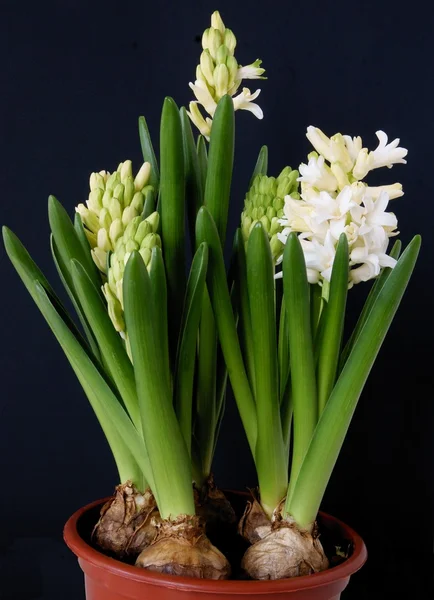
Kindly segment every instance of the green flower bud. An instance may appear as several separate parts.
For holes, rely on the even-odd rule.
[[[95,188],[90,192],[88,202],[87,200],[87,205],[90,211],[95,213],[98,215],[103,205],[102,198],[103,200],[104,190],[100,188]]]
[[[144,203],[144,196],[142,192],[136,192],[131,202],[130,206],[139,214],[143,211]]]
[[[132,205],[124,209],[122,216],[122,223],[124,227],[126,226],[134,219],[139,215],[139,211],[133,206]]]
[[[212,14],[211,19],[211,26],[216,29],[218,29],[223,35],[225,32],[225,27],[221,17],[219,11],[216,11]]]
[[[214,78],[215,84],[216,94],[219,99],[224,96],[227,92],[228,88],[229,77],[229,73],[227,68],[225,64],[218,64],[214,71]]]
[[[148,182],[150,175],[151,170],[151,166],[149,162],[145,162],[140,169],[134,181],[134,184],[136,191],[141,191],[145,186]]]
[[[224,44],[222,44],[219,48],[217,52],[216,59],[217,64],[226,64],[226,61],[229,55],[229,51],[228,50]]]
[[[121,223],[122,233],[117,239],[114,245],[114,249],[110,256],[110,263],[107,275],[108,285],[107,283],[104,291],[109,305],[109,313],[115,327],[127,341],[123,312],[122,282],[124,270],[129,257],[134,250],[139,251],[147,267],[149,267],[153,248],[157,246],[161,247],[161,240],[156,231],[158,227],[158,213],[154,213],[143,221],[141,216],[135,216],[130,220],[126,226]],[[134,210],[132,206],[125,208],[122,219],[129,209]],[[117,226],[117,233],[119,233],[119,226]]]
[[[278,238],[277,235],[283,231],[283,225],[278,221],[283,217],[284,197],[290,193],[297,194],[298,184],[296,180],[299,173],[286,166],[277,178],[261,175],[257,175],[254,179],[250,188],[245,198],[243,212],[241,216],[241,229],[244,241],[247,244],[250,233],[255,224],[260,221],[267,232],[269,237],[272,254],[275,261],[279,258],[283,250],[283,245]]]
[[[120,182],[116,187],[113,192],[113,197],[119,201],[119,203],[123,208],[124,196],[124,185]]]
[[[120,164],[120,170],[118,166],[118,171],[120,171],[120,177],[121,183],[125,183],[127,179],[127,178],[132,177],[133,173],[132,172],[132,164],[131,160],[128,160]]]
[[[144,194],[153,187],[148,184],[151,166],[145,161],[134,179],[130,160],[119,163],[116,171],[111,174],[105,171],[91,174],[89,181],[90,187],[89,197],[85,205],[80,203],[76,208],[76,212],[80,214],[84,227],[85,233],[90,245],[93,259],[98,268],[107,276],[107,252],[112,251],[118,246],[119,239],[122,238],[129,223],[141,215],[144,204]],[[151,231],[155,233],[158,226],[158,217],[153,216],[149,226]]]
[[[208,46],[203,48],[209,50],[211,57],[216,60],[217,53],[219,49],[223,42],[223,36],[219,30],[211,27],[208,31],[209,31],[208,38]]]
[[[224,43],[228,50],[229,54],[233,55],[234,53],[237,42],[236,38],[234,34],[231,30],[226,28],[224,34]]]
[[[146,266],[148,267],[149,264],[151,259],[152,254],[151,249],[147,248],[141,248],[139,252],[143,259]]]
[[[112,219],[109,211],[107,208],[103,208],[100,213],[99,220],[99,228],[108,229],[110,228],[112,221]]]
[[[109,315],[115,328],[119,332],[123,332],[125,329],[125,324],[122,306],[117,296],[113,292],[110,286],[106,283],[103,287],[103,291],[107,302]]]
[[[229,55],[226,60],[226,65],[228,69],[229,73],[229,80],[228,87],[231,88],[234,86],[237,76],[238,69],[238,65],[237,61],[234,56],[230,55]]]
[[[205,80],[208,85],[214,86],[214,78],[213,74],[215,66],[214,62],[208,50],[204,50],[201,54],[200,61],[200,67],[202,76]],[[199,77],[196,78],[199,79]]]
[[[109,202],[108,208],[110,213],[111,219],[111,221],[117,219],[121,219],[123,213],[121,204],[117,198],[113,197],[112,197]]]
[[[118,183],[120,183],[120,173],[117,171],[111,174],[107,179],[105,189],[108,190],[114,190]]]
[[[124,192],[123,203],[124,207],[125,207],[129,206],[133,198],[135,192],[134,181],[132,176],[129,176],[125,179],[124,184]]]
[[[118,239],[122,236],[123,231],[123,227],[122,223],[120,219],[115,219],[110,226],[109,233],[110,240],[113,247],[114,248]]]
[[[140,244],[142,243],[145,237],[149,234],[153,232],[152,226],[147,220],[143,220],[139,225],[134,236],[134,239]]]

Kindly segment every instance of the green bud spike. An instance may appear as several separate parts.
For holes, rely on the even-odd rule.
[[[298,184],[297,179],[298,175],[298,171],[294,171],[289,167],[285,167],[277,178],[259,174],[254,177],[251,185],[244,202],[244,208],[241,218],[241,227],[242,235],[246,245],[252,230],[257,222],[260,221],[269,238],[273,258],[275,262],[283,252],[283,245],[278,238],[278,234],[282,232],[283,226],[279,223],[279,219],[283,217],[284,197],[289,194],[297,194]]]

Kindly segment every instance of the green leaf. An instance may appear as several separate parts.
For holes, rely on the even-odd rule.
[[[301,528],[311,524],[315,519],[326,488],[344,441],[350,423],[366,381],[406,289],[415,265],[421,245],[421,236],[415,236],[382,286],[360,332],[357,340],[340,375],[321,417],[299,474],[292,500],[288,508],[290,513]]]
[[[195,242],[194,238],[195,232],[195,225],[197,213],[203,202],[203,191],[201,171],[199,161],[189,118],[186,109],[182,106],[180,113],[182,129],[185,167],[185,188],[187,212],[192,248],[195,248]]]
[[[236,324],[232,308],[230,295],[227,283],[222,249],[218,231],[209,210],[204,206],[199,211],[196,224],[196,244],[207,242],[209,254],[207,277],[207,285],[213,309],[222,350],[227,367],[229,376],[248,441],[253,456],[255,456],[257,429],[256,409],[246,372],[242,356],[236,329]]]
[[[2,231],[3,235],[3,239],[6,251],[13,265],[33,299],[36,303],[37,297],[34,286],[34,282],[38,281],[43,285],[50,297],[54,299],[58,310],[70,329],[83,347],[89,350],[89,346],[76,326],[58,297],[56,295],[53,289],[44,275],[33,260],[17,236],[8,227],[3,227]]]
[[[158,247],[153,247],[149,275],[154,303],[155,315],[155,330],[157,338],[156,343],[156,351],[159,355],[159,359],[162,364],[170,388],[171,386],[171,376],[169,360],[168,325],[167,318],[168,312],[166,278],[165,269],[161,249]]]
[[[288,324],[289,348],[291,359],[291,376],[293,411],[293,453],[290,480],[290,487],[287,498],[287,506],[303,460],[317,422],[317,396],[310,316],[310,293],[304,257],[300,242],[296,234],[290,233],[284,250],[283,261],[283,272],[284,294]]]
[[[382,269],[381,273],[376,279],[365,302],[363,309],[360,315],[355,328],[343,351],[342,352],[340,362],[340,371],[341,371],[365,323],[380,292],[392,271],[393,270],[387,267]],[[396,260],[400,257],[402,243],[400,240],[396,240],[389,255]]]
[[[346,235],[342,234],[339,240],[333,265],[328,301],[325,306],[318,351],[317,380],[318,392],[318,406],[319,414],[321,416],[335,383],[345,319],[345,312],[348,286],[349,266],[348,243]]]
[[[235,126],[233,100],[230,96],[226,95],[219,102],[214,116],[210,140],[207,174],[204,196],[204,202],[211,214],[217,227],[222,245],[224,245],[226,233],[234,155],[234,146]]]
[[[202,185],[202,190],[205,190],[207,174],[207,170],[208,160],[206,142],[205,138],[200,134],[197,139],[197,151],[198,159],[200,174]]]
[[[97,289],[99,289],[102,282],[97,268],[91,256],[90,250],[86,251],[66,211],[57,199],[53,196],[49,196],[48,203],[48,211],[50,227],[52,232],[61,263],[66,267],[66,273],[64,273],[68,286],[72,288],[72,280],[69,272],[70,262],[73,259],[78,260],[83,266]]]
[[[253,182],[254,178],[258,175],[267,175],[268,165],[268,147],[265,145],[261,147],[253,173],[249,185],[249,189]]]
[[[173,365],[175,359],[182,313],[182,303],[185,293],[185,235],[184,212],[184,162],[182,132],[179,111],[174,101],[170,98],[165,98],[161,119],[160,148],[161,183],[160,188],[160,205],[162,236],[162,241],[167,278],[169,314],[169,332],[171,363]]]
[[[208,249],[206,244],[201,244],[196,252],[191,266],[184,303],[180,342],[177,354],[175,381],[175,406],[178,419],[189,453],[191,453],[192,419],[192,405],[195,365],[197,336],[201,314],[202,302],[205,286],[208,261]]]
[[[142,484],[141,470],[151,484],[153,475],[149,471],[146,449],[136,430],[99,370],[94,358],[90,354],[86,343],[57,298],[48,282],[17,237],[8,229],[3,227],[3,237],[6,251],[18,274],[61,345],[79,379],[100,423],[111,449],[119,471],[121,482],[131,479],[138,484]]]
[[[239,322],[238,327],[239,335],[242,345],[242,351],[247,370],[250,385],[254,396],[256,385],[255,364],[253,346],[253,336],[248,287],[247,280],[247,268],[245,248],[242,234],[240,228],[238,228],[235,235],[234,247],[236,268],[234,284],[236,287],[236,291],[238,299]]]
[[[145,441],[154,478],[155,489],[157,493],[159,510],[163,519],[176,517],[182,514],[195,515],[192,485],[191,462],[174,410],[171,393],[165,372],[165,367],[156,348],[158,341],[155,319],[155,304],[149,276],[142,258],[138,252],[133,251],[126,265],[123,280],[124,309],[127,329],[129,336]]]
[[[289,343],[288,324],[286,314],[286,306],[283,296],[282,299],[279,324],[278,351],[279,377],[280,402],[283,402],[284,398],[290,371]]]
[[[285,495],[287,486],[287,468],[284,450],[280,414],[280,402],[278,380],[278,370],[274,284],[274,265],[267,233],[260,222],[253,227],[250,234],[247,251],[247,275],[249,299],[253,336],[253,346],[256,382],[255,392],[258,428],[258,433],[255,456],[260,489],[261,505],[270,517],[274,510]]]
[[[101,354],[97,342],[78,299],[77,295],[73,286],[72,276],[69,270],[63,262],[54,240],[53,233],[50,237],[50,242],[52,257],[60,279],[67,293],[76,312],[91,349],[98,361],[101,362]]]
[[[119,391],[128,412],[137,429],[141,430],[141,423],[136,390],[133,367],[122,342],[121,338],[114,328],[108,313],[107,308],[81,264],[73,259],[71,269],[74,286],[87,320],[100,348],[103,359],[108,368],[113,381]]]
[[[142,115],[138,120],[139,134],[143,158],[144,161],[151,163],[151,171],[149,183],[154,189],[155,193],[157,193],[159,189],[159,182],[160,180],[158,164],[153,147],[147,124],[145,119]]]

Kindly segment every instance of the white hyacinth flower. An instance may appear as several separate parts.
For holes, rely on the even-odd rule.
[[[377,131],[378,146],[373,152],[363,147],[362,138],[338,134],[328,137],[318,128],[312,126],[307,129],[307,136],[316,151],[308,156],[308,163],[300,164],[301,197],[285,196],[284,215],[279,221],[283,229],[278,235],[280,241],[285,244],[290,233],[294,232],[298,234],[304,254],[309,283],[329,282],[334,258],[340,235],[345,234],[349,245],[350,261],[349,286],[377,277],[383,267],[393,268],[397,262],[386,253],[390,238],[398,234],[397,228],[398,224],[395,214],[387,211],[389,200],[403,196],[402,184],[398,183],[370,187],[362,180],[370,170],[399,163],[406,163],[407,149],[399,147],[399,138],[389,143],[387,136],[383,131]],[[279,256],[277,264],[282,262]]]
[[[301,163],[299,167],[299,171],[301,175],[298,179],[299,182],[310,184],[308,185],[319,189],[333,192],[337,190],[338,182],[331,170],[325,163],[324,156],[313,156],[309,158],[308,164]]]
[[[259,119],[263,119],[263,112],[261,108],[256,103],[252,102],[258,97],[261,90],[257,90],[252,94],[248,88],[243,88],[242,92],[237,96],[233,97],[234,109],[236,110],[240,109],[243,110],[247,110],[251,112]]]
[[[209,140],[213,117],[219,100],[226,95],[233,97],[234,110],[248,110],[259,119],[263,118],[262,109],[253,101],[258,97],[260,90],[251,93],[248,88],[244,88],[240,94],[235,96],[243,80],[248,79],[265,79],[262,74],[266,71],[260,66],[262,61],[258,59],[246,66],[239,65],[234,55],[236,44],[236,38],[232,31],[225,27],[218,10],[211,15],[211,27],[205,30],[202,37],[202,45],[203,51],[200,57],[200,63],[197,67],[195,83],[188,83],[196,98],[196,103],[190,103],[189,117],[203,135]],[[200,105],[209,116],[205,117],[201,114]]]

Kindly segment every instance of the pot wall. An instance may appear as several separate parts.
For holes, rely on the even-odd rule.
[[[215,581],[176,577],[147,571],[110,558],[99,552],[86,542],[86,532],[91,531],[100,507],[105,500],[95,502],[77,511],[68,521],[64,530],[64,538],[67,545],[76,555],[85,576],[86,600],[207,600],[236,600],[245,597],[254,600],[338,600],[349,581],[351,575],[361,568],[367,557],[366,547],[359,535],[343,523],[331,516],[321,513],[321,525],[324,529],[331,530],[342,539],[349,541],[352,548],[351,556],[342,563],[323,572],[308,576],[276,581]]]

